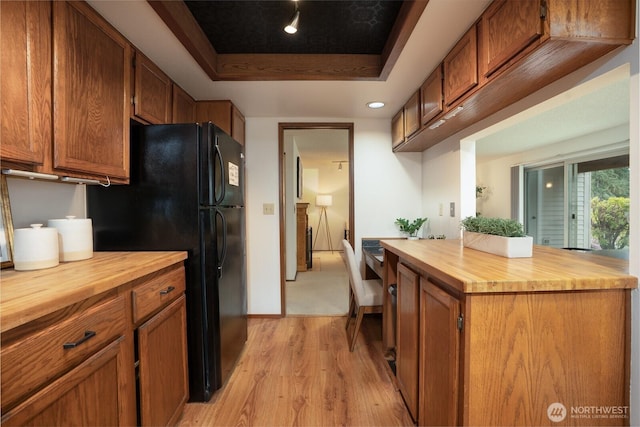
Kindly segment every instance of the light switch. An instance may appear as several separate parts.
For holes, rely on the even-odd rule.
[[[263,215],[274,215],[274,204],[272,203],[264,203],[263,206]]]
[[[443,203],[440,203],[439,206],[439,216],[443,216]]]
[[[455,202],[450,202],[450,217],[455,217]]]

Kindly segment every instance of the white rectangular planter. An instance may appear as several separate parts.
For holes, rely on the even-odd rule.
[[[473,232],[469,232],[465,230],[463,233],[463,246],[509,258],[514,258],[531,257],[533,240],[532,236],[518,237],[505,237]]]

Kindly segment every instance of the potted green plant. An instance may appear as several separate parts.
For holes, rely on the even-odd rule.
[[[510,258],[531,257],[533,241],[532,237],[525,235],[522,224],[517,221],[511,219],[476,216],[464,218],[461,222],[463,230],[463,245],[470,248]]]
[[[417,218],[411,222],[409,220],[402,218],[397,218],[395,222],[398,225],[401,232],[407,233],[409,239],[418,239],[417,234],[419,230],[422,226],[427,220],[427,218]]]

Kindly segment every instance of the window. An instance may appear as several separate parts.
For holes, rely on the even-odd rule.
[[[629,154],[623,154],[601,158],[569,161],[536,167],[524,167],[524,224],[526,233],[534,238],[536,244],[575,249],[596,250],[605,255],[628,258],[629,230]]]

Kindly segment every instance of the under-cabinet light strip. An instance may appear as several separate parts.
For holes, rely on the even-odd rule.
[[[20,177],[25,177],[31,179],[57,180],[60,178],[56,175],[40,173],[24,171],[17,170],[11,169],[2,169],[2,174]]]
[[[65,176],[61,178],[61,181],[71,183],[83,184],[96,185],[101,185],[100,181],[91,179],[86,179],[76,178]]]
[[[441,119],[429,126],[430,131],[431,130],[435,129],[439,127],[445,123],[445,120]]]

